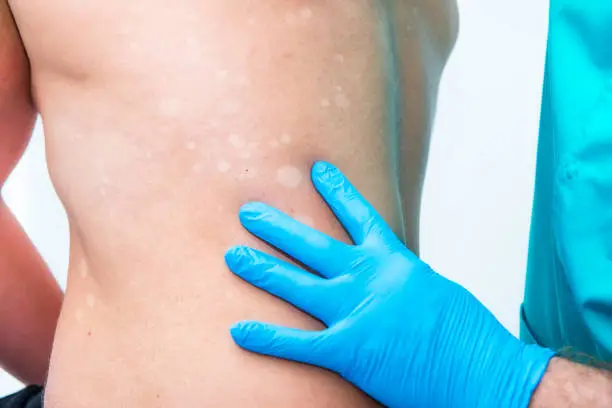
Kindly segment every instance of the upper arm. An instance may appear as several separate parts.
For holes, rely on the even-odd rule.
[[[30,95],[29,64],[9,7],[6,1],[0,0],[0,185],[5,180],[21,156],[30,137],[36,113]]]

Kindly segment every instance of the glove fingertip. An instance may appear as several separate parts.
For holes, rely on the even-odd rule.
[[[230,329],[230,333],[234,341],[240,346],[244,348],[248,348],[249,340],[252,336],[254,332],[259,330],[262,325],[256,322],[245,321],[234,324]]]

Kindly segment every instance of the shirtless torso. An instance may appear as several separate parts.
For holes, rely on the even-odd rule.
[[[420,190],[439,77],[456,37],[456,8],[453,0],[338,0],[319,2],[277,0],[79,1],[8,0],[25,50],[16,45],[18,36],[2,35],[1,41],[13,40],[9,64],[1,64],[0,78],[12,99],[21,91],[21,103],[12,105],[24,118],[4,129],[25,136],[16,126],[31,126],[34,105],[43,117],[50,175],[69,216],[71,235],[69,283],[54,345],[46,396],[47,408],[106,407],[367,407],[374,403],[335,375],[315,368],[253,356],[238,349],[229,338],[228,326],[239,319],[256,318],[310,329],[320,324],[278,300],[249,287],[226,270],[222,255],[229,246],[244,243],[264,247],[242,230],[236,218],[239,206],[251,199],[264,200],[328,233],[344,238],[344,234],[309,184],[308,170],[315,159],[329,160],[342,169],[413,249],[417,249]],[[2,155],[18,152],[22,141],[3,137]],[[30,62],[31,82],[23,81],[26,55]],[[24,102],[31,85],[32,107]]]

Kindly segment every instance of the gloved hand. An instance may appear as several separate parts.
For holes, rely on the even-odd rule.
[[[242,322],[232,327],[231,334],[238,345],[250,351],[323,367],[336,372],[383,404],[392,407],[526,408],[554,352],[539,347],[526,345],[511,335],[479,301],[462,287],[437,274],[404,246],[370,205],[334,166],[320,162],[314,165],[312,175],[314,184],[353,239],[355,246],[344,244],[294,220],[279,211],[260,203],[248,203],[240,210],[240,220],[249,231],[321,274],[318,276],[267,254],[245,247],[232,248],[226,255],[226,261],[231,270],[246,281],[291,303],[324,323],[328,328],[321,331],[305,331],[256,322]]]

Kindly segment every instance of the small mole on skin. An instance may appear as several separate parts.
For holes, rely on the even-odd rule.
[[[303,177],[302,172],[298,169],[292,166],[281,166],[277,171],[277,182],[285,187],[290,188],[294,188],[298,187],[301,182]]]
[[[245,171],[241,174],[241,178],[248,179],[252,179],[256,177],[257,175],[257,170],[254,168],[248,169],[248,168],[244,170]]]
[[[223,160],[222,160],[217,163],[217,170],[222,173],[225,173],[229,171],[231,167],[230,165],[227,161]]]

